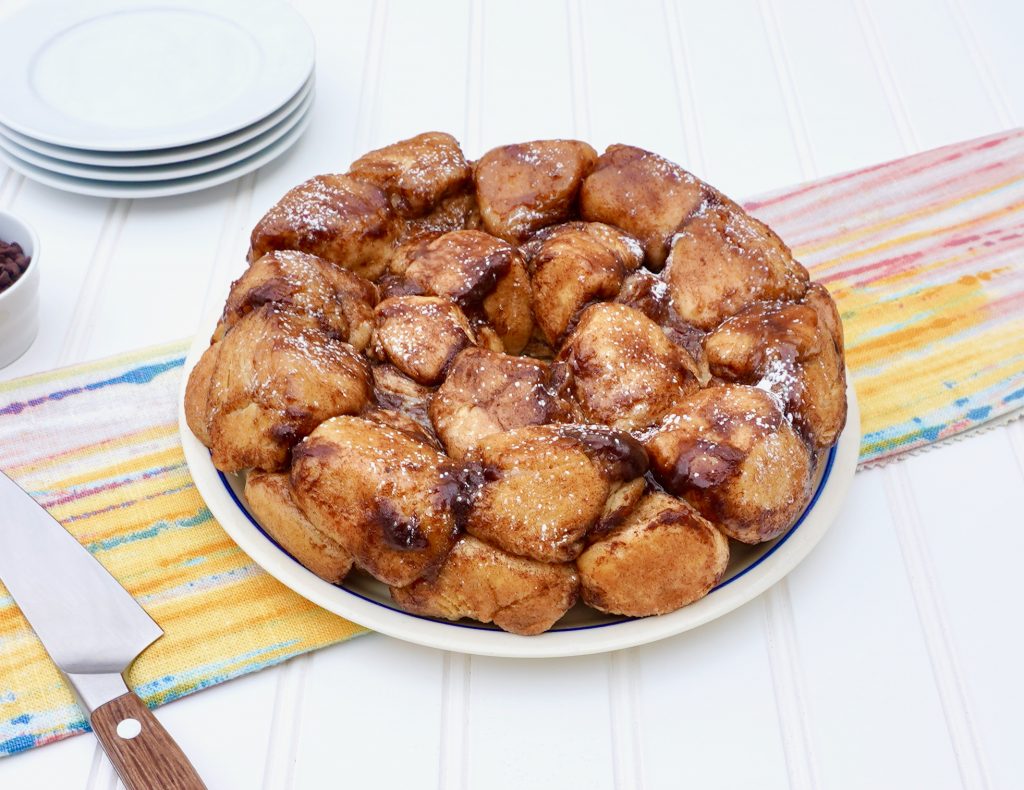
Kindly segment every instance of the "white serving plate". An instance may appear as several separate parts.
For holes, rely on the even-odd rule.
[[[132,183],[78,178],[49,171],[26,162],[0,147],[0,160],[27,177],[48,186],[74,193],[106,198],[139,199],[162,197],[193,192],[222,184],[240,177],[268,163],[285,152],[300,138],[311,120],[311,110],[307,110],[292,129],[279,139],[256,154],[226,167],[196,176],[159,181]]]
[[[153,150],[133,151],[98,151],[66,147],[43,142],[22,134],[0,124],[0,145],[5,140],[20,146],[13,151],[27,161],[35,163],[31,158],[21,154],[20,150],[24,149],[40,155],[48,160],[53,159],[64,163],[126,169],[185,163],[237,148],[277,126],[307,100],[313,89],[315,75],[311,74],[300,90],[285,104],[261,120],[235,132],[195,144]]]
[[[130,168],[87,165],[70,163],[34,152],[21,146],[0,133],[0,149],[28,164],[61,175],[77,178],[123,183],[148,183],[175,180],[217,171],[255,155],[277,142],[303,120],[313,101],[313,93],[309,92],[295,110],[276,125],[247,142],[216,154],[178,163]]]
[[[860,444],[860,418],[853,388],[848,386],[849,409],[846,427],[824,465],[816,492],[804,514],[788,532],[772,542],[744,549],[732,541],[733,554],[725,579],[706,597],[671,614],[633,619],[604,615],[579,604],[551,630],[538,636],[515,636],[488,625],[467,621],[451,622],[409,614],[399,609],[390,599],[386,586],[356,571],[341,585],[331,585],[306,569],[265,534],[244,506],[244,475],[225,475],[213,467],[208,450],[190,431],[184,417],[184,383],[207,345],[220,312],[206,320],[186,359],[179,408],[179,430],[189,470],[210,511],[236,544],[277,580],[315,604],[366,627],[402,640],[441,649],[490,656],[529,658],[574,656],[623,649],[669,637],[716,619],[755,598],[789,573],[814,547],[838,515],[856,469]]]
[[[38,140],[67,147],[113,151],[143,150],[185,145],[222,136],[259,121],[294,97],[313,70],[315,47],[311,31],[297,12],[278,0],[91,0],[48,0],[27,6],[4,20],[4,56],[0,61],[0,124]]]

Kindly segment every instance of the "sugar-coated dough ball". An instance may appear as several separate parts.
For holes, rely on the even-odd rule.
[[[377,407],[404,414],[414,420],[428,433],[433,433],[433,428],[427,411],[433,388],[420,384],[412,379],[391,363],[380,363],[372,366],[373,389]]]
[[[320,175],[292,189],[258,221],[251,234],[249,260],[255,260],[272,250],[296,250],[317,255],[369,279],[374,279],[385,270],[392,249],[401,229],[384,192],[376,186],[342,175]]]
[[[567,339],[557,359],[560,370],[553,375],[558,388],[578,406],[581,421],[605,424],[624,430],[642,429],[654,423],[670,410],[680,398],[697,389],[697,382],[692,372],[693,362],[685,350],[671,341],[657,324],[637,310],[622,304],[599,303],[586,308],[576,328]]]
[[[455,541],[456,527],[453,504],[459,492],[458,480],[443,454],[400,430],[358,417],[340,417],[324,422],[294,449],[291,475],[293,497],[308,519],[352,555],[357,565],[385,584],[403,586],[438,569]]]
[[[211,382],[221,347],[220,342],[214,342],[204,352],[191,372],[186,385],[184,400],[184,409],[187,423],[191,431],[206,447],[210,447],[209,425],[210,407],[209,398]]]
[[[449,134],[438,132],[427,132],[367,153],[353,163],[348,174],[355,179],[376,185],[386,193],[392,207],[400,217],[409,218],[422,217],[437,208],[444,199],[464,194],[471,185],[472,172],[456,139]]]
[[[706,333],[681,318],[672,306],[667,285],[663,276],[665,272],[655,273],[641,269],[629,275],[624,281],[615,301],[638,310],[659,325],[670,340],[688,353],[688,358],[693,364],[690,369],[701,386],[706,386],[711,379],[703,344]]]
[[[815,296],[817,309],[809,303],[755,303],[721,324],[706,340],[706,349],[712,372],[722,379],[757,385],[775,394],[802,432],[815,447],[824,448],[834,444],[845,423],[846,413],[845,374],[841,348],[837,349],[829,324],[832,319],[827,293]]]
[[[421,384],[435,384],[441,380],[449,364],[460,351],[475,343],[475,335],[465,315],[451,300],[439,297],[402,296],[385,299],[375,309],[374,347],[379,358],[388,360],[404,373]]]
[[[521,249],[528,258],[533,298],[532,305],[535,319],[547,343],[555,348],[574,325],[582,309],[593,302],[615,299],[627,274],[641,266],[644,252],[635,239],[622,231],[601,223],[572,222],[542,230]]]
[[[400,288],[410,293],[420,293],[450,298],[476,323],[490,326],[500,339],[502,349],[514,354],[520,352],[529,339],[533,328],[529,279],[519,253],[508,243],[480,231],[460,230],[403,246],[392,265],[393,272],[400,269],[404,280]]]
[[[729,561],[729,549],[726,537],[684,500],[659,492],[653,492],[645,496],[618,528],[594,541],[575,561],[581,578],[581,593],[585,603],[604,612],[632,616],[644,616],[669,613],[703,597],[721,580]]]
[[[596,159],[596,151],[586,143],[574,140],[541,140],[499,147],[489,151],[475,164],[474,177],[480,212],[484,228],[487,232],[513,243],[523,242],[540,228],[570,219],[577,200],[581,184]]]
[[[284,549],[315,574],[327,581],[336,584],[341,582],[353,566],[352,556],[333,539],[315,527],[296,505],[292,496],[289,475],[285,473],[271,473],[252,471],[247,476],[245,486],[245,497],[249,508],[264,530]]]
[[[831,294],[825,286],[816,282],[810,282],[804,297],[803,302],[813,308],[818,315],[819,320],[829,333],[840,356],[844,351],[844,336],[841,318],[836,304]]]
[[[548,365],[539,361],[478,348],[468,348],[458,354],[451,366],[445,379],[432,397],[429,406],[430,419],[448,454],[455,459],[465,458],[485,436],[515,428],[546,423],[555,409],[554,400],[547,387]]]
[[[671,241],[678,228],[699,203],[703,193],[702,182],[682,168],[658,155],[633,146],[612,145],[598,159],[591,174],[584,181],[580,196],[581,215],[584,220],[601,222],[616,226],[638,238],[643,246],[648,264],[652,269],[661,269],[668,255]]]
[[[476,196],[472,191],[451,195],[441,200],[432,211],[421,216],[405,220],[400,237],[402,242],[428,235],[466,229],[478,229],[481,225]]]
[[[712,192],[692,214],[673,237],[671,251],[664,274],[673,308],[683,320],[701,329],[710,330],[755,300],[788,300],[800,298],[806,289],[808,278],[806,270],[793,259],[788,248],[771,229],[743,211],[740,207]]]
[[[609,483],[591,460],[580,442],[559,432],[555,426],[533,426],[489,435],[481,440],[473,457],[478,466],[473,479],[475,487],[464,527],[471,534],[513,554],[547,562],[563,562],[574,559],[583,548],[585,535],[601,515],[609,492]]]
[[[276,251],[265,254],[251,263],[243,275],[232,284],[222,317],[214,334],[214,339],[219,339],[248,312],[269,302],[286,311],[304,313],[317,318],[325,330],[361,351],[368,345],[373,325],[373,309],[378,299],[376,287],[367,280],[316,256],[296,251]]]
[[[359,412],[372,395],[369,365],[351,346],[325,333],[315,318],[283,312],[268,304],[248,313],[233,326],[218,345],[206,399],[206,423],[214,467],[229,473],[249,468],[273,472],[287,467],[290,448],[328,417]],[[199,365],[196,376],[203,377],[209,368]]]
[[[686,398],[651,431],[645,442],[654,475],[667,491],[683,497],[727,535],[747,544],[773,540],[788,529],[804,509],[811,494],[812,452],[785,417],[774,394],[746,385],[729,384],[701,390]]]
[[[464,535],[459,538],[436,577],[418,580],[405,587],[391,589],[392,598],[405,610],[417,614],[454,620],[467,617],[483,622],[492,622],[504,630],[521,635],[533,635],[546,631],[570,609],[577,599],[578,575],[570,563],[546,563],[512,555],[469,535]]]

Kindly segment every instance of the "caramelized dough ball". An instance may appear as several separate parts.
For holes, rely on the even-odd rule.
[[[783,415],[773,395],[755,387],[729,384],[701,390],[687,398],[654,429],[645,442],[655,476],[668,492],[682,496],[728,536],[745,543],[757,543],[773,539],[787,530],[801,513],[810,497],[812,462],[810,450]]]
[[[291,476],[294,499],[308,519],[352,555],[357,565],[385,584],[403,586],[438,569],[455,541],[456,528],[452,507],[456,482],[444,455],[399,430],[356,417],[345,416],[325,421],[294,449]]]
[[[376,186],[342,175],[320,175],[292,189],[258,221],[251,235],[249,260],[255,260],[272,250],[296,250],[317,255],[372,280],[383,272],[399,232],[399,226],[384,192]]]
[[[609,483],[609,493],[599,518],[588,534],[591,539],[616,527],[632,510],[644,493],[646,486],[644,475],[648,469],[648,457],[642,445],[628,433],[600,425],[561,424],[555,427],[559,434],[576,439],[583,445],[585,451]]]
[[[671,409],[680,398],[698,387],[691,370],[693,363],[682,348],[672,343],[655,323],[637,310],[621,304],[599,303],[587,308],[583,313],[577,327],[567,340],[558,357],[559,370],[555,374],[560,392],[564,392],[578,405],[583,421],[600,423],[624,430],[641,429],[652,424]]]
[[[316,317],[328,332],[349,343],[359,352],[369,343],[373,325],[373,308],[377,301],[377,289],[371,282],[316,256],[296,251],[275,251],[262,256],[251,263],[242,276],[233,283],[220,321],[213,337],[218,340],[246,313],[264,304],[271,303],[286,311],[304,313]]]
[[[580,195],[580,206],[582,219],[612,224],[637,237],[643,246],[649,267],[659,269],[664,265],[672,238],[684,220],[698,205],[703,193],[702,182],[679,166],[653,153],[632,146],[612,145],[598,159],[593,171],[584,181]]]
[[[775,394],[814,446],[820,448],[829,447],[835,442],[846,421],[845,369],[828,324],[834,318],[818,293],[817,298],[821,312],[809,304],[756,303],[724,322],[707,338],[706,347],[712,372],[724,380],[754,384]]]
[[[552,410],[552,398],[547,389],[548,365],[538,361],[477,348],[468,348],[459,353],[452,364],[447,376],[431,399],[428,411],[432,424],[451,458],[462,459],[486,436],[519,427],[542,424],[547,421]]]
[[[583,179],[592,168],[596,157],[594,149],[584,142],[572,140],[544,140],[504,146],[490,150],[475,164],[474,177],[483,226],[490,233],[513,243],[525,241],[536,229],[571,219]]]
[[[433,428],[427,410],[430,398],[434,390],[416,382],[390,363],[383,363],[373,366],[372,373],[375,398],[379,408],[407,415],[414,420],[428,433],[433,433]]]
[[[193,434],[207,447],[211,446],[209,431],[209,397],[213,373],[216,367],[221,347],[220,342],[214,342],[204,352],[192,370],[186,384],[184,407],[186,422]]]
[[[483,622],[493,622],[503,630],[522,635],[538,634],[548,630],[573,606],[577,597],[578,577],[573,566],[567,563],[545,563],[509,554],[469,535],[464,535],[459,538],[437,576],[431,579],[420,579],[406,587],[390,589],[392,597],[404,610],[417,614],[454,620],[467,617]]]
[[[421,384],[434,384],[441,380],[448,366],[458,352],[475,342],[474,333],[462,311],[448,298],[418,296],[401,296],[384,299],[375,310],[376,325],[374,342],[378,347],[378,356],[387,358],[403,372]]]
[[[412,293],[424,290],[414,283],[409,283],[404,279],[407,269],[415,259],[427,253],[429,245],[445,233],[438,231],[426,231],[405,239],[394,249],[388,265],[388,272],[379,281],[382,297]]]
[[[592,425],[570,423],[550,426],[549,430],[561,437],[578,442],[603,477],[612,484],[626,482],[642,476],[648,470],[648,457],[641,443],[628,433],[603,425]]]
[[[701,329],[710,330],[751,302],[759,300],[788,300],[801,298],[807,286],[808,275],[805,269],[793,259],[787,246],[765,225],[752,217],[736,205],[713,194],[697,209],[674,237],[670,256],[664,274],[673,307],[682,319]]]
[[[211,377],[207,405],[207,424],[214,467],[229,473],[253,467],[266,471],[277,471],[287,466],[290,448],[322,421],[334,415],[359,412],[371,396],[369,368],[364,359],[350,346],[326,334],[311,317],[280,312],[268,304],[245,315],[226,335],[220,343]]]
[[[725,380],[757,383],[780,356],[795,364],[821,354],[825,340],[831,346],[831,339],[824,327],[820,326],[816,312],[810,306],[794,303],[757,302],[742,310],[736,315],[722,322],[717,329],[706,337],[705,345],[712,373]]]
[[[804,297],[803,302],[813,308],[818,315],[819,320],[826,329],[831,337],[838,355],[843,358],[844,350],[844,337],[842,323],[836,303],[825,286],[816,282],[810,282]]]
[[[641,265],[643,258],[642,248],[634,238],[616,228],[600,223],[573,222],[541,230],[522,250],[530,263],[533,313],[546,341],[555,348],[574,324],[579,312],[590,303],[614,298],[618,294],[626,275]]]
[[[729,559],[729,549],[726,537],[686,502],[656,491],[644,497],[620,527],[592,543],[577,559],[583,600],[593,608],[609,613],[638,617],[669,613],[703,597],[723,578]]]
[[[468,315],[491,325],[508,353],[518,353],[528,343],[533,327],[529,279],[522,260],[517,251],[507,243],[480,231],[462,230],[444,234],[421,244],[413,243],[405,248],[395,264],[403,269],[404,282],[399,289],[450,298]]]
[[[472,172],[456,139],[449,134],[438,132],[427,132],[367,153],[352,164],[348,175],[355,179],[376,185],[386,193],[392,208],[401,218],[421,217],[431,212],[446,198],[466,192],[471,184]]]
[[[598,521],[588,534],[588,540],[593,540],[617,528],[630,514],[644,495],[648,484],[644,478],[640,477],[628,481],[612,485],[608,498]]]
[[[314,526],[297,507],[292,496],[289,475],[285,473],[269,473],[253,471],[248,474],[245,485],[245,497],[249,508],[263,529],[286,551],[319,577],[333,584],[341,583],[353,564],[352,556],[334,540]]]
[[[525,267],[521,265],[513,265],[508,275],[498,280],[493,292],[485,297],[483,303],[483,312],[504,348],[509,354],[518,354],[524,349],[531,337],[533,330],[533,315],[531,305],[531,291],[529,279]]]
[[[611,487],[601,471],[589,458],[582,443],[570,437],[561,435],[555,426],[532,426],[486,436],[479,443],[473,456],[479,467],[471,472],[475,490],[471,491],[472,503],[465,520],[465,531],[513,554],[547,562],[563,562],[574,559],[583,548],[585,535],[601,515]]]
[[[667,285],[662,276],[664,272],[657,274],[644,270],[639,270],[627,276],[615,301],[639,310],[660,326],[670,340],[688,353],[683,362],[693,361],[693,365],[690,369],[702,387],[707,385],[711,377],[703,344],[706,333],[683,320],[672,307]]]
[[[457,194],[444,199],[430,212],[422,216],[407,220],[404,225],[401,238],[404,240],[417,238],[427,235],[465,229],[478,229],[481,224],[476,197],[472,191],[464,194]]]

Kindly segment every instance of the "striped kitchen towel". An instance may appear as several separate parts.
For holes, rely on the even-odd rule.
[[[747,203],[746,208],[773,227],[837,300],[845,327],[847,361],[858,396],[862,420],[861,465],[878,464],[898,455],[1019,414],[1024,406],[1024,130],[1014,130],[788,189]]]
[[[950,147],[784,191],[747,203],[749,209],[773,226],[836,297],[846,327],[847,359],[862,411],[862,463],[879,463],[903,453],[1015,415],[1024,407],[1024,132],[1013,132]],[[187,472],[177,434],[177,409],[185,347],[182,342],[0,385],[0,463],[96,555],[167,631],[132,667],[128,680],[150,704],[158,704],[360,633],[361,629],[306,602],[261,571],[220,529],[201,500]],[[0,585],[0,755],[16,752],[88,729],[72,697],[12,601]]]
[[[180,342],[0,385],[0,466],[75,535],[147,610],[166,632],[130,667],[128,682],[152,706],[359,634],[362,629],[311,604],[266,574],[232,542],[212,517],[189,476],[178,435],[177,408],[186,343]],[[0,754],[10,754],[87,730],[87,724],[60,676],[4,588],[0,584]]]

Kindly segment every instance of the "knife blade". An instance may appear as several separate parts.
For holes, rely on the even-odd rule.
[[[121,673],[164,632],[148,614],[85,548],[6,474],[0,472],[0,578],[53,660],[68,680],[110,760],[129,790],[156,788],[198,790],[205,787],[194,768],[145,705],[125,684]]]

